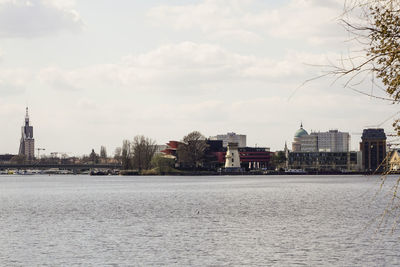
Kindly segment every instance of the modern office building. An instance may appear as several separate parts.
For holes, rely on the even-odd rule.
[[[310,135],[306,135],[301,137],[300,140],[301,146],[300,144],[301,150],[301,152],[314,152],[318,151],[318,136],[311,134]]]
[[[229,142],[234,143],[238,143],[238,147],[240,148],[242,147],[246,147],[246,135],[237,134],[233,132],[229,132],[231,133],[216,135],[217,136],[212,136],[208,139],[213,140],[219,140],[223,141],[223,147],[227,147]]]
[[[333,171],[362,171],[362,165],[361,152],[290,152],[288,156],[288,169],[300,169],[308,171],[324,171],[328,172]]]
[[[362,152],[362,163],[364,170],[371,171],[383,171],[384,167],[380,164],[385,160],[386,156],[386,135],[384,129],[376,128],[371,128],[369,129],[364,129],[361,137],[362,141],[360,144],[360,149]]]
[[[28,106],[26,109],[25,123],[23,127],[22,125],[21,137],[19,151],[19,155],[24,155],[27,160],[33,160],[34,158],[34,143],[33,132],[33,128],[30,124],[28,110]]]
[[[271,159],[273,152],[270,151],[270,148],[266,147],[246,147],[244,148],[239,148],[239,152],[240,156],[241,164],[242,167],[250,170],[253,169],[267,169],[270,167]]]
[[[346,152],[350,151],[350,137],[349,133],[345,132],[340,132],[337,130],[330,130],[327,132],[314,132],[310,134],[312,135],[316,135],[318,139],[318,151],[321,152]]]

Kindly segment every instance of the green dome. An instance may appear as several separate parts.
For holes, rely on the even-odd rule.
[[[299,138],[303,136],[308,135],[308,132],[301,127],[299,130],[297,130],[294,136],[295,138]]]

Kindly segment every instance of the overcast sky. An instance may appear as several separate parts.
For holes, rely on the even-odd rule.
[[[248,145],[266,146],[275,151],[283,148],[286,140],[289,145],[302,120],[305,130],[323,131],[335,129],[352,133],[352,148],[356,150],[363,127],[377,125],[395,113],[397,106],[364,96],[342,87],[343,80],[332,85],[333,79],[319,79],[298,88],[305,80],[321,75],[321,67],[315,66],[337,61],[344,54],[358,48],[346,41],[348,36],[337,21],[344,4],[339,0],[151,0],[0,0],[0,122],[1,128],[0,153],[18,153],[20,133],[24,118],[25,106],[29,107],[37,147],[45,148],[47,152],[65,152],[71,155],[89,154],[93,147],[99,153],[100,146],[105,145],[110,155],[126,139],[132,139],[136,135],[145,135],[163,144],[170,140],[179,140],[190,131],[197,130],[207,136],[230,132],[246,134]],[[391,120],[381,126],[391,132]]]

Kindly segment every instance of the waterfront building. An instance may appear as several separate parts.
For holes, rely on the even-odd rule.
[[[253,169],[265,169],[270,166],[271,156],[273,154],[268,147],[238,147],[238,151],[239,159],[233,160],[236,162],[240,162],[240,167],[248,170]],[[208,146],[205,153],[205,160],[203,166],[206,169],[211,170],[215,170],[225,166],[226,160],[227,148],[223,146],[223,140],[213,140],[207,139],[207,144]],[[162,151],[164,155],[173,158],[177,159],[177,150],[180,142],[176,141],[169,141],[167,144],[167,148]]]
[[[238,148],[238,143],[230,142],[228,144],[227,151],[225,157],[225,168],[240,168],[240,158]]]
[[[288,158],[288,169],[302,169],[308,171],[317,171],[321,172],[326,171],[326,172],[335,171],[362,171],[362,156],[361,152],[290,152]]]
[[[180,143],[179,141],[170,141],[166,144],[166,148],[165,149],[161,151],[163,153],[169,157],[177,159],[177,150]]]
[[[331,130],[327,132],[312,132],[310,134],[304,129],[301,123],[300,129],[296,131],[292,145],[292,151],[295,152],[350,152],[350,137],[349,133],[345,132],[340,132],[337,130]]]
[[[224,134],[220,134],[215,136],[212,136],[208,139],[213,140],[219,140],[223,141],[223,147],[227,147],[229,142],[236,143],[238,143],[238,146],[239,148],[246,147],[246,135],[237,134],[233,132],[229,132],[231,133]]]
[[[34,143],[33,132],[33,128],[30,124],[28,109],[28,106],[26,109],[26,113],[24,126],[22,126],[21,137],[19,151],[19,155],[23,155],[28,160],[33,160],[34,158]]]
[[[270,166],[271,158],[272,153],[268,147],[238,147],[239,159],[240,163],[240,167],[247,170],[258,169],[266,169]],[[226,160],[227,148],[223,147],[223,141],[219,140],[207,140],[208,147],[205,154],[206,161],[205,162],[205,167],[210,170],[219,168],[225,166]]]
[[[241,163],[242,167],[248,169],[268,169],[270,165],[271,159],[271,155],[273,154],[268,147],[247,147],[243,148],[239,148],[239,151]]]
[[[361,137],[362,141],[360,144],[360,149],[362,152],[362,163],[364,170],[371,171],[383,171],[384,167],[380,164],[386,159],[386,135],[384,129],[378,128],[371,128],[369,129],[364,129]]]
[[[245,147],[241,148],[238,148],[240,163],[241,168],[248,170],[257,169],[266,169],[270,167],[271,157],[272,153],[269,148],[265,147]],[[220,164],[224,164],[226,161],[226,148],[225,148],[219,152],[214,153],[217,159]]]

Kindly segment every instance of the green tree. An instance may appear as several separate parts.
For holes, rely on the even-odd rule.
[[[175,160],[171,158],[168,158],[160,154],[157,154],[153,156],[151,163],[152,167],[157,169],[157,171],[161,174],[168,172],[173,168],[175,164]]]
[[[355,41],[360,48],[357,52],[353,52],[347,57],[340,60],[338,64],[328,66],[327,75],[335,75],[338,79],[343,78],[346,80],[344,85],[360,93],[397,103],[400,99],[400,0],[351,0],[346,2],[345,9],[341,21],[350,34],[352,41]],[[363,81],[369,77],[373,84],[381,89],[386,93],[386,97],[379,96],[373,93],[367,93],[356,88],[357,85],[361,85]],[[374,80],[379,80],[382,85],[378,85]]]
[[[284,169],[285,167],[286,160],[286,156],[284,151],[279,151],[275,153],[274,153],[271,158],[271,163],[274,168],[279,169]]]

